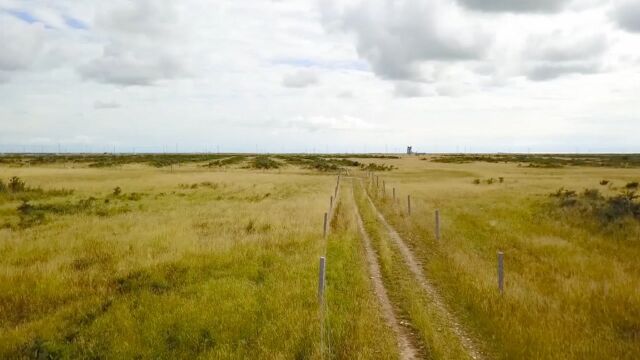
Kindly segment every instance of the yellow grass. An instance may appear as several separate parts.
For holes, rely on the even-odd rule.
[[[82,164],[59,164],[29,167],[0,167],[0,180],[15,176],[43,189],[74,189],[73,195],[42,196],[29,203],[76,210],[65,212],[45,211],[44,223],[21,224],[18,198],[0,197],[0,358],[172,358],[235,359],[343,358],[384,359],[398,357],[396,339],[384,320],[373,292],[354,215],[355,205],[359,207],[381,264],[383,279],[397,313],[407,322],[425,358],[465,358],[465,351],[430,302],[430,297],[420,290],[365,199],[365,188],[356,187],[355,198],[340,195],[327,241],[322,239],[322,219],[335,185],[336,176],[290,166],[277,170],[261,171],[233,168],[202,168],[193,164],[156,169],[134,163],[116,168],[92,169]],[[610,195],[618,191],[598,185],[605,178],[620,186],[640,179],[639,169],[572,167],[557,169],[531,169],[508,163],[441,164],[410,157],[366,161],[396,166],[400,169],[377,174],[386,181],[387,197],[370,188],[374,203],[406,241],[452,312],[490,358],[517,359],[640,359],[640,225],[635,219],[607,226],[588,215],[560,209],[548,195],[561,187],[576,190],[595,187]],[[327,308],[322,329],[317,295],[318,257],[327,255]],[[496,251],[505,251],[506,290],[503,296],[497,292]],[[441,209],[442,239],[437,243],[433,234],[435,209]],[[474,185],[472,180],[504,177],[504,183]],[[92,210],[80,209],[76,204],[91,197]],[[412,195],[412,215],[406,215],[406,194]],[[344,179],[340,192],[348,192],[353,180]],[[398,202],[391,201],[391,188],[396,187]],[[115,187],[122,188],[122,195],[112,195]],[[351,171],[364,178],[366,173]]]
[[[596,359],[640,358],[640,266],[637,260],[640,255],[640,227],[637,221],[629,221],[621,225],[604,225],[586,215],[560,211],[547,195],[561,187],[581,191],[585,188],[601,188],[599,181],[606,178],[619,186],[640,178],[640,171],[636,169],[599,169],[593,168],[529,169],[510,164],[439,164],[412,158],[401,161],[400,171],[383,175],[387,185],[387,198],[378,197],[376,202],[386,216],[410,243],[423,262],[425,269],[469,328],[490,347],[493,358]],[[505,251],[506,293],[501,297],[497,290],[496,251]],[[437,243],[434,234],[434,209],[441,209],[442,240]],[[504,183],[474,185],[472,180],[505,177]],[[406,194],[412,195],[412,216],[406,216]],[[400,202],[394,204],[390,198],[394,186]]]
[[[108,207],[125,207],[129,211],[106,216],[82,213],[70,215],[48,214],[46,223],[24,229],[0,229],[0,358],[29,358],[37,355],[66,358],[320,358],[320,325],[316,293],[318,259],[326,247],[322,239],[322,218],[335,183],[335,176],[319,175],[295,170],[266,172],[238,170],[213,172],[186,165],[173,172],[137,166],[122,169],[0,168],[0,179],[18,175],[33,187],[76,189],[71,197],[36,200],[31,203],[65,203],[92,196],[101,204],[109,198]],[[357,233],[346,217],[335,223],[341,230],[330,237],[328,245],[328,329],[333,357],[394,357],[394,346],[370,290]],[[2,203],[2,222],[16,222],[19,200]],[[127,200],[128,194],[143,193],[141,200]],[[111,195],[117,185],[124,193],[116,198]]]

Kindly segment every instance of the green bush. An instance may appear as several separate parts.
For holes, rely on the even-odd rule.
[[[362,164],[360,166],[361,170],[366,171],[392,171],[395,167],[392,165],[380,164],[370,163],[366,165]]]
[[[562,188],[550,195],[558,199],[558,205],[562,208],[573,210],[582,214],[590,214],[596,217],[604,223],[609,223],[614,222],[628,218],[635,218],[640,220],[640,204],[636,200],[640,197],[636,192],[635,187],[631,186],[630,188],[624,190],[619,194],[607,197],[601,194],[598,189],[586,189],[580,194],[574,191],[566,190]]]
[[[267,156],[256,156],[251,164],[251,167],[257,169],[277,169],[281,167],[281,163],[277,162],[278,161],[273,160]]]

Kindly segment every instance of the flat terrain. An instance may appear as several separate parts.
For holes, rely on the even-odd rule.
[[[637,157],[540,157],[428,156],[424,157],[195,155],[93,156],[0,156],[0,358],[200,358],[205,359],[302,358],[567,359],[638,359],[640,355],[640,215],[635,182],[640,180]],[[321,255],[327,258],[326,290],[323,306],[318,301],[318,262]],[[501,295],[497,287],[496,252],[505,253],[505,291]],[[435,209],[440,213],[440,239],[435,238]],[[323,237],[323,213],[329,212],[328,237]],[[339,175],[338,200],[329,208]]]

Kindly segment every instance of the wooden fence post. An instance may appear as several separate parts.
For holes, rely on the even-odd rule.
[[[386,183],[383,179],[383,189],[382,187],[383,193],[383,197],[386,197]]]
[[[498,255],[498,287],[501,294],[505,293],[504,292],[504,253],[500,250],[497,255]]]
[[[330,198],[330,206],[329,211],[331,212],[333,209],[333,202],[334,198],[332,195]]]
[[[440,239],[440,214],[438,209],[436,209],[435,212],[435,236],[437,241],[441,240]]]
[[[408,215],[411,215],[411,200],[410,195],[407,195],[407,201],[408,211]]]
[[[318,300],[321,305],[323,304],[324,300],[325,278],[326,265],[326,261],[325,257],[320,257],[319,270],[318,296]]]
[[[393,200],[395,204],[396,199],[396,195],[395,186],[393,189]]]
[[[379,176],[376,176],[376,187],[379,188]]]
[[[324,213],[324,218],[323,233],[323,237],[326,238],[327,234],[328,216],[328,214],[326,213]]]

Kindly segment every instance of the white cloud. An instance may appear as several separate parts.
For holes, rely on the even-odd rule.
[[[617,22],[620,27],[628,31],[633,32],[640,33],[640,1],[636,0],[617,0],[615,7],[611,14],[613,20]]]
[[[489,12],[513,12],[517,13],[544,12],[553,12],[561,10],[571,0],[457,0],[462,4],[472,9]]]
[[[100,56],[79,67],[79,71],[84,78],[106,83],[122,85],[153,85],[160,81],[185,77],[189,75],[187,52],[185,48],[187,36],[179,3],[174,0],[160,2],[148,0],[133,1],[118,0],[101,3],[98,7],[95,22],[99,31],[103,33],[107,41]]]
[[[105,46],[103,55],[87,64],[80,66],[79,70],[83,77],[101,82],[122,85],[152,85],[161,80],[172,79],[187,76],[188,72],[180,56],[156,49],[152,46],[146,47],[129,48],[121,44],[111,44]]]
[[[44,25],[36,23],[30,24],[0,12],[0,71],[10,72],[29,68],[40,54],[43,48],[44,32]]]
[[[394,85],[394,93],[396,97],[405,98],[410,98],[421,97],[426,96],[423,87],[420,83],[416,82],[406,81],[397,81]]]
[[[380,0],[359,1],[356,5],[340,8],[330,8],[331,4],[326,4],[323,12],[325,23],[332,28],[338,28],[355,34],[357,41],[356,47],[360,56],[368,60],[377,74],[384,78],[400,80],[422,80],[420,67],[424,62],[433,61],[449,62],[454,61],[473,60],[482,58],[492,41],[491,36],[480,27],[473,18],[468,16],[449,1],[441,0],[425,1],[403,0],[391,2]]]
[[[316,74],[314,71],[306,70],[301,70],[294,73],[286,74],[283,78],[282,82],[283,86],[291,88],[303,88],[314,85],[318,84],[318,79]]]
[[[541,36],[532,36],[527,39],[527,47],[524,54],[526,63],[526,76],[533,80],[550,80],[566,74],[592,74],[601,70],[601,56],[605,53],[608,44],[606,38],[601,34],[580,34],[555,32]]]
[[[122,106],[118,103],[114,101],[102,101],[98,100],[94,102],[94,109],[100,110],[105,109],[116,109],[121,107]]]
[[[289,130],[296,129],[300,129],[314,132],[322,130],[327,131],[366,131],[379,129],[379,127],[364,120],[359,118],[345,115],[340,117],[324,116],[297,117],[285,123],[285,129]]]
[[[180,144],[180,150],[199,150],[219,144],[224,151],[287,150],[296,151],[333,144],[339,151],[383,151],[385,143],[400,149],[411,142],[424,151],[491,144],[492,149],[506,151],[503,144],[541,144],[559,150],[581,143],[625,144],[640,152],[632,135],[640,131],[640,102],[640,36],[635,29],[634,2],[601,0],[520,1],[432,0],[313,0],[264,1],[131,0],[97,1],[0,0],[0,148],[14,144],[80,144],[102,151],[105,144],[132,148],[161,151],[163,144]]]

